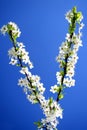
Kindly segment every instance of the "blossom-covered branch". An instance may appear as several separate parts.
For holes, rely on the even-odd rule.
[[[42,119],[41,122],[37,122],[34,124],[37,124],[39,129],[47,129],[47,130],[52,128],[53,129],[55,128],[58,122],[57,123],[56,117],[62,117],[62,110],[59,104],[55,103],[57,102],[52,99],[54,98],[49,98],[47,101],[43,95],[45,90],[44,86],[43,88],[43,83],[40,83],[40,77],[36,75],[32,75],[30,71],[30,68],[31,70],[33,66],[31,61],[30,60],[28,52],[25,49],[25,47],[23,43],[19,42],[18,43],[16,39],[21,35],[19,34],[21,34],[19,29],[17,25],[15,23],[11,22],[10,22],[6,25],[4,25],[1,29],[1,31],[4,35],[6,32],[9,36],[12,42],[13,46],[8,52],[10,59],[11,59],[10,64],[18,66],[21,68],[20,73],[21,73],[26,76],[23,78],[21,77],[18,81],[18,86],[19,84],[23,88],[28,100],[32,103],[35,104],[35,103],[39,103],[41,108],[42,108],[44,115],[45,113],[46,119]]]
[[[64,88],[74,86],[75,84],[75,80],[73,79],[74,73],[75,65],[77,62],[78,57],[77,54],[79,47],[82,46],[81,35],[81,29],[82,29],[84,25],[81,21],[83,17],[80,11],[78,13],[75,6],[73,9],[69,11],[66,15],[66,19],[68,20],[69,24],[69,32],[66,36],[66,41],[62,43],[61,47],[59,49],[59,54],[56,58],[60,65],[61,71],[56,73],[57,80],[57,84],[51,87],[50,91],[54,93],[57,93],[57,99],[53,99],[53,97],[51,97],[47,99],[45,99],[44,94],[45,88],[43,84],[43,83],[40,82],[40,77],[37,75],[33,75],[30,70],[34,67],[31,61],[30,60],[29,53],[26,51],[25,46],[22,42],[18,42],[17,39],[20,35],[21,34],[20,30],[17,25],[13,22],[9,22],[8,24],[3,26],[0,30],[3,35],[4,35],[7,33],[10,38],[11,41],[13,46],[8,52],[9,58],[10,56],[10,60],[9,64],[15,65],[18,67],[20,67],[20,73],[23,74],[23,78],[22,76],[18,81],[18,85],[22,87],[25,93],[28,100],[33,104],[39,103],[45,116],[45,118],[40,121],[34,123],[37,125],[37,126],[39,130],[57,130],[58,118],[62,118],[62,113],[63,111],[58,101],[64,97],[63,92]],[[75,34],[76,26],[78,23],[79,25],[78,32],[76,33]]]
[[[64,88],[74,86],[75,84],[75,80],[73,79],[75,71],[75,64],[77,63],[78,57],[77,53],[79,49],[80,46],[82,46],[81,35],[82,37],[81,29],[83,28],[84,24],[82,23],[81,22],[83,18],[82,14],[81,12],[77,12],[77,10],[75,6],[73,9],[68,12],[67,11],[66,18],[68,20],[69,24],[69,33],[67,33],[65,40],[59,48],[59,53],[57,57],[56,58],[57,62],[59,62],[61,70],[59,70],[61,71],[56,73],[57,80],[57,84],[53,86],[52,86],[50,91],[52,91],[54,93],[58,92],[57,97],[56,102],[57,100],[57,102],[64,97],[64,96],[63,92]],[[77,25],[78,23],[79,27]],[[76,32],[77,30],[77,34]]]

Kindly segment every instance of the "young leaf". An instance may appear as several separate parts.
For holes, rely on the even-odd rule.
[[[38,128],[41,128],[42,126],[42,124],[39,120],[38,122],[34,122],[35,126],[36,124]]]
[[[53,100],[52,96],[49,100],[49,106],[52,104]]]
[[[65,98],[64,97],[64,95],[62,93],[59,95],[59,99]]]

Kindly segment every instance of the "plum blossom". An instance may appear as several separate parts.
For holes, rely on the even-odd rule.
[[[54,93],[56,93],[58,89],[58,86],[56,85],[53,86],[52,85],[50,91]]]
[[[4,35],[6,34],[7,30],[8,30],[7,25],[3,25],[1,29],[0,28],[0,32]]]
[[[78,51],[80,46],[82,46],[81,36],[82,36],[81,30],[85,24],[81,23],[83,17],[80,11],[78,13],[75,6],[73,9],[66,13],[65,17],[68,21],[70,26],[69,27],[69,31],[66,35],[65,40],[61,45],[59,48],[59,53],[56,59],[59,64],[61,70],[56,72],[56,75],[57,83],[51,87],[50,91],[53,93],[57,93],[57,98],[56,100],[51,97],[51,98],[46,99],[44,95],[45,89],[44,85],[41,81],[40,77],[31,73],[30,70],[31,69],[34,67],[30,59],[29,52],[26,51],[25,46],[22,42],[17,42],[16,38],[20,37],[21,32],[17,25],[13,22],[9,22],[8,24],[3,26],[0,30],[0,32],[4,35],[7,33],[9,36],[12,42],[13,46],[8,52],[8,53],[10,60],[9,64],[19,66],[20,68],[19,72],[24,75],[18,81],[18,85],[21,87],[23,87],[23,90],[26,95],[27,99],[33,104],[39,103],[41,109],[42,109],[44,116],[39,123],[36,123],[38,128],[38,130],[44,130],[46,127],[46,130],[57,130],[57,126],[59,123],[59,118],[62,119],[63,117],[63,110],[60,106],[59,102],[58,101],[63,97],[62,92],[64,88],[68,87],[75,86],[75,81],[74,77],[75,73],[75,66],[77,62],[78,58]],[[79,24],[78,33],[75,32],[75,27],[77,23]]]
[[[17,59],[15,59],[11,58],[11,61],[8,63],[13,65],[17,64]]]

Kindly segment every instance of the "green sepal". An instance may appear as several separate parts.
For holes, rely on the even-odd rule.
[[[16,66],[20,67],[21,66],[18,62],[16,65]]]
[[[66,62],[62,60],[62,63],[61,61],[62,68],[64,68],[66,64]]]
[[[38,99],[34,99],[34,104],[37,104],[38,103]]]
[[[8,32],[12,30],[14,30],[14,27],[13,29],[12,25],[7,24]]]
[[[8,31],[7,31],[9,35],[11,33],[9,32],[13,32],[11,31],[16,29],[11,25],[7,24]],[[13,33],[12,36],[13,40],[14,39],[15,42],[18,36],[18,32],[14,35]],[[12,40],[12,39],[11,38],[11,40]]]
[[[62,87],[61,86],[57,86],[57,87],[53,89],[58,93],[62,90]]]
[[[16,47],[16,51],[20,50],[19,49],[19,47]]]
[[[18,33],[14,34],[16,35],[13,35],[14,40],[16,40],[18,36]]]
[[[35,126],[36,124],[38,128],[40,128],[44,125],[39,121],[38,122],[34,122]]]

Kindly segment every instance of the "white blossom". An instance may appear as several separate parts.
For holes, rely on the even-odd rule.
[[[53,100],[52,103],[49,104],[50,100],[51,99],[47,100],[47,101],[43,108],[44,109],[44,113],[46,117],[50,120],[52,120],[56,117],[58,117],[62,118],[62,110],[59,104],[57,104],[57,102]],[[48,118],[49,117],[51,118]]]
[[[8,63],[13,65],[17,64],[17,59],[15,59],[11,58],[11,61]]]
[[[42,119],[41,123],[45,126],[46,125],[47,126],[47,130],[52,129],[53,130],[55,127],[55,130],[58,123],[57,117],[58,119],[58,117],[62,118],[62,111],[63,111],[60,106],[61,105],[57,104],[57,102],[53,100],[50,102],[50,98],[49,100],[45,101],[43,105],[42,106],[44,113],[46,117],[46,119]]]
[[[36,97],[35,95],[31,94],[32,95],[27,95],[27,99],[33,104],[35,103]]]
[[[83,29],[84,25],[82,22],[79,27],[79,31]]]
[[[4,36],[6,34],[7,30],[8,30],[7,25],[6,25],[2,26],[2,28],[0,30],[0,31]]]
[[[60,72],[57,72],[56,75],[57,80],[57,84],[61,84],[61,82],[62,76]]]
[[[20,78],[18,81],[18,86],[19,84],[22,88],[24,86],[25,87],[29,87],[29,83],[26,77],[24,78]]]
[[[20,49],[25,47],[25,45],[21,42],[17,42],[17,44]]]
[[[63,84],[67,86],[66,87],[76,86],[75,85],[75,80],[71,78],[64,78]]]
[[[66,37],[65,39],[69,42],[71,42],[71,38],[69,32],[68,34],[67,32]]]
[[[14,47],[12,47],[8,52],[9,57],[16,58],[17,58],[17,52],[16,52]]]
[[[24,63],[29,65],[30,69],[32,69],[34,67],[31,61],[30,60],[29,54],[25,49],[25,47],[23,43],[19,42],[17,42],[18,47],[17,54],[22,61]]]
[[[56,85],[53,86],[52,85],[50,90],[52,93],[56,93],[58,88],[58,86]]]
[[[13,22],[9,22],[7,26],[8,26],[8,30],[10,25],[10,27],[12,31],[12,35],[17,37],[20,37],[21,32],[17,25]],[[18,36],[16,36],[16,35],[17,35]]]
[[[67,22],[71,23],[71,19],[72,19],[74,15],[72,11],[70,10],[65,14],[65,18],[69,21]]]
[[[28,74],[29,72],[28,67],[22,67],[20,71],[20,73],[24,74]]]

